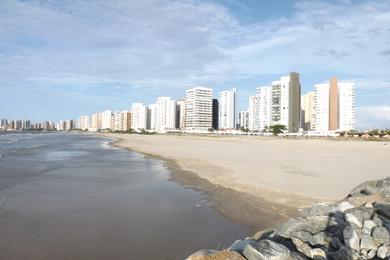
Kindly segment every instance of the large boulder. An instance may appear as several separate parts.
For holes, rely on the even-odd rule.
[[[243,254],[248,260],[291,260],[291,256],[290,251],[287,247],[281,244],[274,242],[270,240],[266,239],[259,242],[252,246],[252,245],[248,244],[245,248]]]
[[[230,251],[224,250],[225,251],[205,250],[200,250],[188,257],[186,260],[246,260],[243,256],[238,253],[234,251]]]

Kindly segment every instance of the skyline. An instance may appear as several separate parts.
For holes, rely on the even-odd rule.
[[[328,81],[330,77],[336,76],[342,81],[354,81],[356,85],[356,128],[390,128],[390,76],[387,70],[390,66],[390,32],[390,13],[390,1],[285,1],[248,1],[244,3],[237,1],[145,1],[138,3],[123,1],[110,2],[98,1],[91,3],[76,1],[14,1],[4,0],[0,4],[0,55],[2,63],[0,70],[1,118],[29,118],[34,121],[73,118],[105,109],[130,110],[131,103],[140,102],[151,104],[160,96],[169,96],[175,99],[184,98],[186,89],[199,85],[213,88],[215,93],[237,87],[238,111],[248,110],[248,97],[255,94],[257,87],[270,84],[272,80],[292,70],[301,74],[302,94],[312,91],[314,84]]]

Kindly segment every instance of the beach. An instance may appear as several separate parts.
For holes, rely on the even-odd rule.
[[[243,193],[273,203],[287,207],[298,208],[308,206],[315,202],[333,202],[346,196],[350,190],[364,181],[382,178],[389,176],[390,171],[390,143],[383,142],[352,141],[316,139],[294,139],[247,137],[216,137],[165,135],[147,135],[103,134],[106,136],[118,139],[115,145],[146,154],[163,158],[177,165],[178,169],[191,173],[215,185]]]

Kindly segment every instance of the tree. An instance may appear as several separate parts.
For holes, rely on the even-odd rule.
[[[281,133],[285,133],[283,132],[288,129],[287,128],[285,125],[277,124],[276,125],[272,125],[269,127],[269,131],[273,133],[274,136],[275,134],[275,136]]]

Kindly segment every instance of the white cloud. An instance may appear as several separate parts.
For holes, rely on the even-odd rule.
[[[390,130],[390,105],[382,105],[380,106],[366,106],[357,108],[357,115],[356,124],[358,128],[363,130],[367,129],[382,128],[380,129],[389,128]]]

